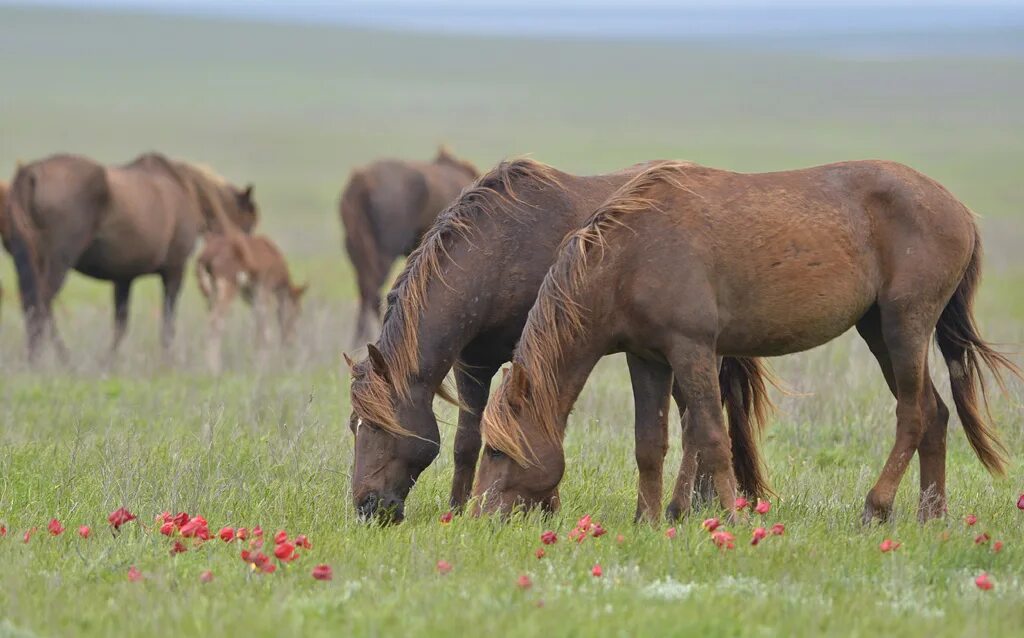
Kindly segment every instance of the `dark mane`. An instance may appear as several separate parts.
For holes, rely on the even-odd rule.
[[[448,249],[456,239],[469,237],[473,230],[475,221],[484,215],[515,214],[512,206],[520,201],[515,185],[525,182],[539,184],[558,184],[553,167],[528,159],[522,158],[502,162],[466,189],[458,199],[442,212],[411,255],[389,294],[381,333],[377,345],[387,364],[390,375],[390,384],[399,397],[408,397],[411,378],[419,372],[418,323],[428,299],[428,288],[434,281],[444,284],[443,267],[449,258]],[[364,360],[353,368],[352,395],[353,409],[360,417],[396,434],[409,435],[397,422],[387,380],[374,373],[371,366]],[[442,386],[436,392],[444,399],[453,403],[458,403],[449,390]]]
[[[616,228],[627,228],[626,216],[659,209],[658,202],[649,197],[652,188],[663,183],[682,188],[677,179],[685,169],[692,168],[694,164],[687,162],[661,162],[633,177],[598,208],[581,228],[566,237],[559,248],[558,255],[542,284],[516,349],[515,362],[523,366],[530,381],[530,396],[524,408],[529,410],[547,438],[556,445],[561,445],[562,434],[557,422],[558,366],[567,348],[583,330],[588,317],[586,307],[577,299],[590,268],[599,261],[606,246],[608,232]],[[499,400],[488,403],[482,425],[482,432],[488,445],[507,454],[523,466],[528,465],[531,454],[521,430],[518,418],[507,401]],[[507,388],[507,379],[502,379],[499,395]]]

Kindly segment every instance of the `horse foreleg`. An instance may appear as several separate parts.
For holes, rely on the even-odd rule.
[[[472,368],[472,372],[460,366],[455,368],[454,373],[459,399],[462,404],[460,408],[453,452],[454,469],[450,500],[451,507],[456,510],[461,510],[470,496],[481,445],[480,421],[487,401],[492,377],[496,374],[498,367],[490,365]]]
[[[165,353],[169,352],[175,337],[175,318],[177,302],[180,294],[183,277],[183,268],[172,268],[161,273],[164,291],[162,320],[161,343]]]
[[[626,357],[629,369],[634,398],[635,416],[635,457],[639,473],[637,505],[635,515],[635,521],[645,520],[655,524],[660,518],[660,510],[663,493],[663,468],[668,446],[668,422],[669,400],[672,383],[672,369],[660,363],[645,360],[628,353]]]
[[[113,336],[110,348],[110,353],[114,354],[118,349],[126,332],[129,314],[129,303],[132,280],[114,281],[114,329]]]
[[[222,367],[222,341],[226,318],[231,304],[237,293],[237,287],[234,282],[221,279],[214,279],[209,298],[211,307],[209,319],[208,335],[206,351],[206,357],[209,368],[215,374],[219,374]]]

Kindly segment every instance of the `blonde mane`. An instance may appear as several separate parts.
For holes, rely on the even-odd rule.
[[[543,437],[553,444],[561,447],[563,431],[558,423],[558,367],[571,345],[587,329],[588,309],[579,299],[579,294],[584,287],[591,267],[600,261],[607,246],[609,230],[628,227],[626,218],[635,214],[661,210],[659,202],[650,196],[655,186],[667,184],[677,188],[684,188],[678,180],[685,170],[696,165],[688,162],[659,162],[630,179],[595,211],[584,225],[563,240],[556,259],[543,282],[516,349],[513,367],[520,366],[529,382],[529,395],[522,402],[521,409],[528,411],[532,421],[540,426]],[[519,392],[509,374],[500,384],[496,399],[488,402],[482,423],[482,432],[487,445],[504,453],[524,467],[531,463],[534,455],[522,431],[519,416],[510,401],[510,393]]]
[[[522,158],[502,162],[466,189],[458,199],[442,212],[410,256],[387,298],[387,307],[377,347],[385,361],[389,378],[385,378],[376,372],[368,360],[357,363],[352,370],[352,407],[357,416],[397,435],[410,436],[410,432],[398,423],[392,394],[408,399],[412,377],[419,372],[419,319],[427,303],[429,286],[435,282],[445,285],[443,266],[451,259],[447,248],[458,238],[468,239],[473,231],[475,222],[481,215],[514,214],[513,205],[521,202],[516,192],[516,184],[524,182],[535,184],[558,185],[553,167],[530,159]],[[448,402],[459,405],[453,392],[442,384],[436,391],[437,395]]]

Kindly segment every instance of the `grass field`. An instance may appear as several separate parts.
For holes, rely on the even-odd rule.
[[[0,8],[0,175],[12,172],[16,161],[68,150],[118,163],[150,148],[210,164],[237,182],[254,181],[266,231],[280,240],[299,278],[312,283],[298,345],[261,368],[250,354],[251,320],[240,306],[232,318],[224,376],[211,378],[201,362],[204,316],[193,280],[183,299],[175,361],[160,362],[156,281],[136,284],[130,334],[114,367],[99,365],[110,335],[110,287],[74,276],[60,297],[57,319],[73,352],[70,365],[26,366],[11,261],[0,260],[6,295],[0,326],[0,521],[0,636],[127,635],[822,635],[1017,635],[1024,623],[1024,513],[1013,505],[1024,488],[1022,384],[993,402],[993,414],[1013,455],[1008,479],[991,479],[973,456],[954,418],[950,433],[948,520],[916,524],[917,467],[904,478],[893,523],[865,529],[858,524],[861,505],[894,438],[894,405],[865,346],[849,335],[824,348],[773,362],[792,393],[775,395],[780,408],[764,441],[770,476],[779,495],[766,521],[785,523],[786,535],[749,546],[752,524],[735,527],[737,549],[720,553],[698,526],[707,511],[681,523],[671,540],[662,527],[632,525],[635,491],[630,390],[620,357],[602,362],[571,417],[562,512],[548,521],[532,515],[508,524],[459,518],[442,526],[451,472],[452,409],[438,404],[445,450],[411,493],[404,525],[383,530],[359,525],[347,496],[352,440],[346,426],[348,399],[339,359],[350,335],[353,289],[350,268],[342,256],[335,200],[349,168],[380,155],[428,157],[441,141],[483,166],[522,153],[576,172],[596,172],[655,157],[683,158],[740,170],[773,170],[853,158],[878,157],[904,161],[941,181],[982,216],[989,265],[978,308],[985,335],[999,344],[1024,344],[1024,180],[1024,60],[975,57],[851,59],[724,46],[502,40],[391,34],[340,29]],[[215,541],[174,557],[152,520],[162,510],[203,514],[214,531],[227,524],[309,534],[314,548],[275,574],[251,574],[239,557],[240,548]],[[565,534],[587,513],[611,532],[576,546]],[[140,516],[117,537],[107,532],[106,515],[123,504]],[[533,557],[547,528],[561,535],[542,560]],[[309,573],[318,562],[333,566],[333,581],[315,581]],[[983,531],[1006,544],[1000,553],[972,541]],[[672,480],[680,456],[675,433],[665,478]],[[985,570],[995,589],[980,592],[972,581]],[[55,538],[45,528],[55,516],[69,529]],[[893,554],[878,551],[884,537],[903,543]],[[131,564],[144,574],[140,583],[126,579]],[[533,579],[529,591],[515,585],[522,573]],[[94,528],[89,540],[74,532],[83,523]],[[453,564],[447,576],[436,572],[439,559]],[[945,370],[935,374],[948,397]]]

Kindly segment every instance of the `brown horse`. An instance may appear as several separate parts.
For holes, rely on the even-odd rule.
[[[6,182],[0,181],[0,241],[5,249],[8,249],[7,230],[7,225],[6,202],[8,190]],[[0,304],[2,304],[3,296],[3,291],[2,282],[0,282]]]
[[[210,308],[210,322],[207,359],[212,371],[219,372],[221,368],[221,342],[227,313],[234,298],[240,293],[245,301],[252,307],[256,321],[257,343],[262,348],[268,344],[270,328],[268,318],[271,305],[276,304],[278,324],[282,343],[290,343],[301,307],[301,299],[308,285],[295,286],[292,282],[284,256],[275,243],[264,235],[230,237],[219,234],[208,234],[204,239],[204,247],[196,261],[195,270],[200,289]]]
[[[401,160],[381,160],[353,170],[340,199],[340,215],[345,234],[345,246],[356,273],[360,299],[353,342],[354,346],[361,346],[370,334],[370,314],[380,321],[381,305],[380,291],[396,258],[410,254],[441,211],[458,197],[459,193],[479,176],[474,166],[453,156],[446,148],[441,147],[435,159],[430,163]]]
[[[61,355],[65,352],[52,319],[51,304],[71,267],[86,276],[114,282],[114,332],[111,350],[116,350],[127,328],[129,292],[134,278],[149,274],[160,274],[164,287],[162,343],[168,349],[173,338],[175,308],[188,258],[202,229],[228,233],[250,230],[258,218],[251,186],[240,190],[206,170],[150,152],[121,167],[107,167],[80,156],[56,155],[22,167],[17,171],[8,200],[8,244],[17,269],[28,335],[29,359],[37,356],[41,338],[48,333]]]
[[[983,464],[993,473],[1003,472],[1003,447],[978,413],[977,394],[982,367],[1015,369],[1012,363],[991,349],[978,334],[970,308],[980,278],[981,242],[972,213],[939,184],[907,167],[889,162],[863,160],[779,173],[741,174],[685,164],[661,164],[634,178],[595,212],[588,222],[566,239],[537,296],[509,372],[486,410],[482,424],[486,445],[474,492],[486,512],[550,503],[565,468],[562,443],[567,415],[593,366],[606,353],[623,350],[646,360],[666,377],[674,373],[689,412],[680,482],[671,507],[685,512],[699,459],[709,466],[722,507],[733,512],[736,481],[730,461],[729,435],[722,422],[716,361],[719,356],[773,356],[802,351],[830,341],[855,325],[874,355],[897,402],[896,441],[878,481],[867,496],[863,519],[888,518],[898,485],[916,449],[921,463],[920,519],[940,516],[945,510],[945,454],[948,411],[928,376],[928,344],[933,331],[950,372],[953,398],[966,435]]]
[[[352,492],[356,508],[365,519],[375,515],[381,520],[402,520],[405,497],[422,471],[433,461],[439,451],[439,432],[431,404],[436,393],[455,404],[442,382],[453,367],[460,405],[454,452],[455,467],[450,502],[457,509],[468,499],[481,443],[479,425],[493,374],[511,355],[537,291],[563,237],[580,224],[597,205],[644,168],[640,166],[605,175],[580,178],[528,159],[502,163],[481,178],[443,213],[410,258],[391,293],[379,341],[368,348],[369,358],[353,366],[351,394],[353,412],[350,423],[355,439]],[[653,387],[649,365],[642,358],[629,356],[628,360],[636,393],[636,454],[641,473],[637,515],[652,519],[659,516],[663,462],[667,445],[668,402],[659,396],[669,385]],[[765,387],[758,361],[739,359],[723,364],[723,398],[727,403],[743,488],[757,495],[766,489],[760,473],[751,413],[759,417],[765,409]]]

